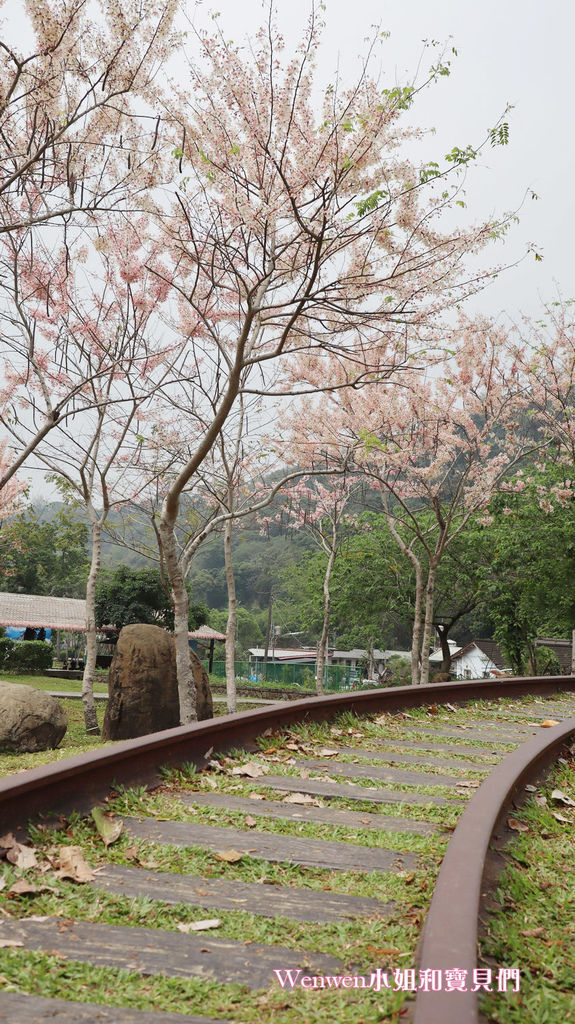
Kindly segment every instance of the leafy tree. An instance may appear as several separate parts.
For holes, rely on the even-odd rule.
[[[3,525],[0,534],[0,587],[3,591],[80,598],[84,596],[88,569],[88,527],[67,508],[60,509],[53,518],[47,518],[47,514],[34,507],[30,507]]]
[[[483,606],[494,635],[505,651],[515,672],[537,674],[540,667],[534,642],[537,636],[569,636],[575,625],[575,593],[572,586],[575,569],[575,506],[569,482],[559,466],[531,475],[525,472],[518,476],[508,492],[493,499],[483,530],[482,580],[481,593]]]
[[[238,660],[246,660],[248,650],[252,647],[261,646],[263,636],[265,635],[267,614],[266,610],[250,609],[238,604],[237,610],[235,654]],[[227,610],[209,610],[209,626],[225,634],[227,622]]]
[[[160,572],[156,569],[133,569],[122,564],[115,571],[103,570],[96,586],[96,618],[98,625],[113,624],[119,628],[132,623],[142,623],[155,624],[172,631],[174,619],[172,606],[167,588],[163,585]],[[203,604],[189,604],[189,629],[194,630],[208,621],[208,610]]]

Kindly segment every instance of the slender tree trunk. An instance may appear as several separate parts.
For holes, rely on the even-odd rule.
[[[449,673],[451,670],[451,663],[452,659],[448,636],[449,632],[449,626],[444,624],[440,624],[435,627],[437,632],[442,654],[441,673]]]
[[[335,550],[333,547],[328,556],[328,561],[324,578],[323,586],[324,602],[324,617],[316,664],[316,687],[318,695],[324,694],[323,678],[328,644],[331,605],[330,586],[331,576],[335,559]]]
[[[232,538],[232,520],[227,520],[224,529],[224,553],[226,578],[228,598],[228,614],[226,630],[225,660],[226,666],[226,679],[227,707],[228,713],[234,713],[237,709],[236,683],[235,676],[235,646],[236,616],[237,606],[235,581],[233,569],[231,544]]]
[[[412,685],[418,685],[421,681],[421,665],[423,621],[424,610],[423,605],[424,593],[423,574],[420,561],[412,550],[405,542],[397,530],[392,516],[386,513],[386,519],[390,532],[402,552],[411,562],[415,571],[416,581],[414,613],[412,636],[411,659],[411,677]]]
[[[535,646],[530,639],[526,635],[526,642],[528,666],[529,672],[532,676],[536,676],[538,674],[537,663],[537,654]]]
[[[422,685],[429,683],[429,668],[430,646],[433,622],[435,599],[435,584],[437,569],[437,564],[432,560],[429,569],[425,595],[425,607],[424,624],[421,645],[421,664],[420,681]]]
[[[375,669],[374,646],[374,638],[370,636],[369,647],[369,677],[372,681],[375,677]]]
[[[85,725],[87,733],[93,735],[98,735],[100,731],[97,719],[94,696],[94,684],[96,664],[97,644],[96,631],[95,596],[96,582],[101,563],[101,537],[102,525],[101,520],[91,522],[92,538],[92,548],[90,569],[86,589],[86,657],[82,685],[82,700]]]
[[[174,629],[177,675],[181,725],[197,721],[197,710],[196,689],[191,664],[188,633],[189,602],[185,581],[179,561],[173,524],[164,512],[160,520],[159,529],[162,546],[162,551],[170,583],[174,613]]]
[[[266,682],[266,676],[272,627],[273,594],[270,589],[268,608],[268,612],[265,643],[264,652],[262,674],[262,682]]]
[[[421,681],[422,647],[423,622],[424,608],[424,592],[423,575],[421,566],[417,560],[414,564],[416,579],[414,614],[412,637],[411,662],[411,669],[412,685],[419,685]]]

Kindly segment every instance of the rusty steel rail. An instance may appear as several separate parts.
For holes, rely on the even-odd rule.
[[[345,711],[361,714],[396,712],[425,705],[526,696],[548,696],[561,691],[575,692],[575,676],[469,681],[353,692],[343,695],[315,697],[226,716],[114,744],[110,747],[0,779],[0,833],[24,827],[30,819],[87,810],[106,798],[114,785],[154,784],[160,779],[159,767],[192,763],[201,769],[212,751],[220,753],[235,748],[251,748],[256,738],[268,729],[279,729],[304,721],[326,721]],[[495,767],[467,806],[450,841],[435,888],[418,953],[419,967],[445,970],[456,966],[472,973],[476,965],[478,924],[482,882],[488,849],[503,813],[524,784],[555,759],[568,737],[575,733],[575,717],[524,743]],[[476,992],[419,992],[416,997],[414,1024],[478,1024]]]
[[[457,967],[468,971],[468,978],[472,977],[477,960],[478,922],[483,893],[483,879],[489,846],[505,814],[514,800],[538,774],[556,760],[570,736],[575,736],[575,716],[523,743],[494,767],[466,807],[449,842],[435,887],[419,948],[419,965],[422,970],[428,968],[445,970]],[[416,995],[414,1024],[478,1024],[478,994],[471,991],[440,991],[421,991]]]
[[[159,767],[193,763],[200,768],[204,765],[207,751],[224,752],[234,748],[250,746],[267,728],[278,729],[303,721],[326,721],[345,711],[361,714],[395,712],[428,704],[539,695],[544,696],[563,691],[575,691],[575,676],[556,676],[443,683],[353,692],[342,695],[311,698],[229,715],[116,743],[111,747],[72,757],[60,762],[17,773],[0,780],[0,832],[24,826],[33,817],[68,814],[72,810],[87,811],[97,802],[105,799],[113,785],[152,784],[159,781]]]

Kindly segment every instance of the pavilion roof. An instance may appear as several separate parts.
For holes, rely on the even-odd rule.
[[[70,631],[86,632],[86,600],[40,595],[0,592],[0,625],[58,629]]]
[[[189,638],[201,640],[212,640],[224,642],[226,641],[226,635],[221,633],[206,625],[202,625],[196,630],[188,633]]]

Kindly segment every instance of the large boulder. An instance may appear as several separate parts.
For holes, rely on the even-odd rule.
[[[37,690],[29,686],[7,682],[0,682],[0,751],[33,752],[57,747],[66,732],[68,723],[67,715],[60,702],[45,691]]]
[[[102,738],[115,740],[132,738],[178,726],[180,722],[174,637],[161,627],[145,624],[132,624],[121,629],[109,673],[109,697],[103,727]],[[208,675],[194,652],[189,651],[197,693],[197,711],[199,720],[210,719],[214,713]]]

